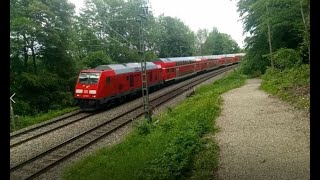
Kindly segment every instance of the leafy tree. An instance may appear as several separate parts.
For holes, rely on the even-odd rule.
[[[85,65],[90,68],[93,68],[99,65],[109,64],[114,63],[108,55],[106,55],[106,53],[102,51],[98,51],[94,52],[90,52],[86,59],[85,60]]]
[[[86,56],[90,52],[103,50],[114,60],[121,63],[136,61],[141,60],[138,54],[139,46],[139,24],[136,20],[142,12],[140,7],[146,4],[146,2],[142,0],[136,1],[110,0],[99,1],[97,0],[88,0],[81,14],[77,21],[78,23],[79,34],[81,38],[79,45],[82,50],[82,57]],[[150,27],[148,22],[153,19],[153,15],[149,14],[145,25],[147,33]],[[152,46],[150,42],[146,39],[147,46]]]
[[[10,62],[11,60],[10,68],[11,72],[10,79],[11,86],[10,87],[11,93],[16,93],[16,100],[17,102],[15,110],[17,114],[34,114],[42,111],[46,111],[51,108],[53,104],[57,103],[61,106],[69,106],[70,103],[60,104],[66,100],[72,98],[71,93],[66,92],[72,92],[68,85],[68,79],[74,75],[75,69],[74,46],[71,45],[74,40],[74,32],[72,28],[72,20],[74,12],[74,6],[70,4],[65,0],[33,0],[29,1],[25,0],[14,0],[10,2],[10,40],[11,44],[10,49],[11,54]],[[57,97],[60,97],[59,102],[57,102]],[[65,96],[53,96],[61,94]]]
[[[195,36],[188,26],[187,26],[179,19],[161,15],[159,18],[159,22],[162,27],[163,32],[161,33],[162,37],[162,41],[160,43],[160,51],[159,56],[162,57],[174,57],[187,56],[191,56],[194,51],[194,46]]]
[[[231,37],[231,36],[224,33],[220,33],[217,29],[218,28],[213,28],[211,32],[209,34],[203,45],[203,53],[208,54],[228,54],[235,53],[239,52],[240,49],[237,43]]]
[[[196,54],[201,55],[202,55],[203,47],[203,45],[208,37],[208,33],[209,33],[207,29],[199,29],[196,34],[196,43],[195,41],[196,45],[195,44],[196,48],[195,46],[196,50]]]
[[[244,31],[249,33],[251,35],[246,40],[246,56],[245,61],[243,68],[245,72],[250,73],[257,70],[264,72],[270,64],[270,57],[268,39],[270,39],[271,48],[274,53],[281,48],[287,48],[297,50],[300,54],[304,54],[308,53],[308,32],[308,28],[304,28],[304,23],[303,19],[307,19],[309,17],[303,18],[302,13],[304,15],[308,12],[308,8],[309,1],[305,1],[300,5],[301,0],[240,0],[237,5],[238,7],[238,11],[242,17],[244,24]],[[270,37],[268,34],[268,25],[270,28]],[[304,9],[303,13],[300,11]]]

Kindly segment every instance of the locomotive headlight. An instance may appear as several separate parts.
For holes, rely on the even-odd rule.
[[[81,89],[76,89],[76,93],[83,93],[83,90]]]
[[[89,90],[89,94],[96,94],[96,90]]]

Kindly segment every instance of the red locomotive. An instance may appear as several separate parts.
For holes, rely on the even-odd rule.
[[[120,99],[126,98],[128,96],[132,96],[140,93],[142,84],[141,79],[141,67],[140,63],[128,63],[126,64],[121,64],[101,65],[93,69],[85,70],[81,71],[75,88],[75,97],[78,101],[79,104],[82,109],[96,109],[101,104],[103,104]],[[163,83],[162,82],[161,67],[151,62],[147,62],[148,86],[152,87]]]
[[[82,70],[79,75],[75,89],[74,97],[78,102],[81,109],[88,110],[92,110],[99,109],[100,105],[127,98],[131,96],[135,96],[140,94],[142,85],[141,76],[141,63],[127,63],[125,64],[120,64],[100,65],[93,69],[86,70]],[[224,55],[197,56],[187,57],[160,58],[152,62],[147,62],[147,75],[148,87],[151,88],[161,87],[165,83],[169,81],[176,80],[190,76],[200,72],[211,70],[222,66],[226,66],[237,63],[244,54],[228,54]]]

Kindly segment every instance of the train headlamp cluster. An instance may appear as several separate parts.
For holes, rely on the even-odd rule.
[[[80,94],[84,92],[83,89],[76,89],[76,94]],[[89,90],[89,94],[95,95],[96,94],[96,90]],[[87,89],[85,93],[88,93],[88,91]]]
[[[76,93],[83,93],[83,90],[81,89],[76,89]]]

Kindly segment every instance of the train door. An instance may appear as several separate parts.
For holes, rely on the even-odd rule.
[[[114,89],[112,87],[111,77],[109,76],[107,76],[106,79],[106,87],[105,85],[106,89],[106,92],[105,92],[108,96],[109,94],[109,92],[111,96],[112,95],[114,94]]]
[[[134,76],[132,75],[130,75],[129,78],[130,87],[133,87],[134,85]]]

